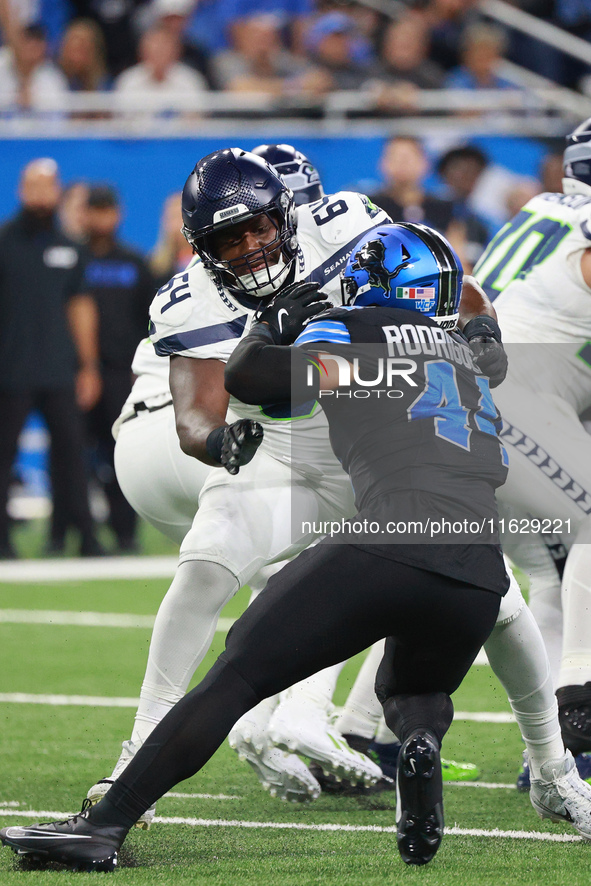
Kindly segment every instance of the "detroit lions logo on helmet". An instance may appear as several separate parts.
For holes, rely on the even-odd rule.
[[[369,286],[383,289],[386,297],[390,297],[392,291],[391,282],[402,270],[412,266],[411,257],[407,250],[402,245],[402,262],[391,271],[386,268],[385,263],[386,247],[382,240],[377,239],[366,242],[354,256],[355,260],[351,265],[352,270],[363,270],[367,272]]]

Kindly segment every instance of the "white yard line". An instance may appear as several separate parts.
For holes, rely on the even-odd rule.
[[[0,582],[23,583],[35,582],[40,583],[62,581],[77,581],[156,578],[171,579],[174,575],[179,559],[175,556],[131,556],[129,557],[113,557],[4,561],[0,563]]]
[[[102,707],[137,708],[140,698],[112,697],[103,697],[76,695],[42,694],[18,693],[0,693],[0,703],[35,704],[55,706],[79,706]]]
[[[329,832],[355,832],[396,833],[396,825],[389,826],[340,824],[336,823],[310,824],[299,822],[259,822],[217,819],[213,820],[188,817],[166,817],[156,816],[153,822],[161,824],[180,824],[196,827],[229,827],[249,829],[294,830]],[[494,829],[490,830],[454,827],[444,829],[447,836],[466,836],[517,839],[565,843],[580,842],[583,838],[570,834],[556,834],[552,833]],[[40,810],[42,811],[19,810],[1,807],[0,817],[19,817],[40,820],[62,820],[72,814],[63,812]]]
[[[0,623],[36,624],[76,626],[153,629],[155,615],[140,615],[125,613],[106,613],[86,611],[47,610],[27,609],[0,609]],[[227,632],[236,620],[231,618],[219,618],[216,632]]]

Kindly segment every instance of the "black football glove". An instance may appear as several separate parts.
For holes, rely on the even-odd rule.
[[[264,434],[262,426],[259,422],[249,419],[241,419],[229,425],[214,429],[207,438],[206,445],[207,451],[211,458],[221,464],[230,474],[234,475],[238,473],[241,466],[248,464],[254,456],[263,439]]]
[[[324,310],[329,306],[326,295],[318,292],[319,284],[303,281],[291,284],[281,290],[257,318],[257,322],[265,322],[271,329],[275,343],[279,345],[291,345],[302,331],[307,321]]]
[[[492,388],[498,386],[505,379],[508,368],[508,359],[501,340],[501,332],[496,320],[486,315],[482,315],[470,320],[463,329],[463,334],[467,339],[478,366],[484,375],[488,377]]]

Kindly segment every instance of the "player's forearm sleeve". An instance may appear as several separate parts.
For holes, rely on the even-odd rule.
[[[237,345],[226,366],[224,379],[227,391],[242,402],[255,405],[292,401],[292,367],[294,360],[297,364],[305,362],[305,355],[298,349],[275,345],[272,332],[265,324],[259,324]],[[310,399],[310,390],[306,398]]]

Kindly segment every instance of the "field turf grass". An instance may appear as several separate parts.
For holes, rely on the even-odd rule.
[[[580,842],[543,842],[541,834],[575,834],[568,826],[542,822],[531,809],[528,797],[511,789],[445,785],[445,811],[447,828],[528,832],[534,839],[501,836],[448,834],[435,860],[425,868],[409,869],[399,860],[394,833],[268,827],[274,824],[392,827],[395,823],[395,796],[390,792],[363,798],[338,798],[327,794],[311,805],[285,804],[262,791],[252,771],[224,744],[201,773],[173,789],[178,793],[211,795],[207,797],[165,797],[158,803],[158,816],[204,820],[205,824],[156,823],[148,833],[136,829],[127,840],[120,857],[121,867],[113,874],[74,874],[58,867],[44,871],[24,864],[6,849],[0,850],[0,886],[71,884],[106,882],[144,886],[187,884],[215,886],[378,886],[421,883],[425,886],[538,886],[587,886],[591,881],[591,846]],[[89,785],[112,770],[122,740],[129,737],[133,714],[132,708],[27,704],[0,702],[2,732],[0,762],[0,826],[35,821],[17,814],[21,811],[68,813],[77,811]],[[0,693],[68,694],[136,698],[143,674],[150,635],[149,629],[81,627],[48,624],[0,623]],[[68,582],[50,585],[0,584],[0,609],[55,610],[154,614],[168,583],[161,580]],[[482,768],[481,782],[513,785],[523,748],[516,725],[459,720],[454,723],[444,745],[445,757],[475,762]],[[453,700],[457,711],[508,711],[508,705],[488,666],[475,666]],[[342,704],[361,658],[347,666],[340,679],[336,702]],[[202,676],[222,648],[224,635],[216,632],[214,645],[199,671]],[[244,591],[223,611],[225,616],[238,616],[245,602]],[[242,823],[260,823],[267,827],[247,827]]]

